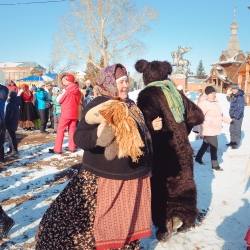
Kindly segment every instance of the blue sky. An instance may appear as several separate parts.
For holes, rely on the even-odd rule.
[[[177,50],[178,45],[192,47],[191,51],[183,56],[191,62],[191,69],[195,72],[200,60],[202,60],[206,71],[208,74],[211,68],[211,64],[217,61],[222,51],[227,49],[231,33],[230,26],[234,18],[234,12],[233,7],[236,6],[236,20],[239,26],[237,33],[240,47],[244,51],[250,51],[250,32],[249,28],[250,18],[250,10],[246,7],[250,5],[250,0],[178,0],[174,1],[166,0],[134,0],[138,7],[144,4],[146,4],[158,10],[159,16],[157,23],[151,25],[152,31],[141,37],[147,47],[145,54],[140,57],[147,60],[168,60],[172,63],[171,52]],[[0,6],[1,13],[0,18],[0,30],[1,34],[0,45],[0,62],[9,62],[34,61],[45,67],[50,60],[50,55],[53,49],[53,36],[58,30],[57,19],[69,10],[70,6],[70,2],[61,2],[59,3],[36,4],[22,5]],[[11,3],[45,1],[47,0],[1,0],[0,4]],[[133,66],[136,58],[128,60],[124,58],[122,62],[129,70],[133,71]]]

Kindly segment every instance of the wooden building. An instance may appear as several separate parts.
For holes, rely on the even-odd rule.
[[[5,84],[8,84],[11,80],[15,81],[29,76],[32,74],[32,70],[36,70],[43,73],[44,74],[46,73],[46,69],[41,66],[35,62],[3,62],[1,63],[0,64],[0,70],[1,70],[5,73],[5,77],[6,81]]]
[[[245,55],[244,54],[240,49],[240,47],[237,36],[237,32],[238,26],[235,20],[234,20],[230,27],[232,32],[229,42],[227,50],[222,52],[218,62],[212,64],[212,69],[211,69],[209,78],[207,80],[208,83],[214,85],[218,92],[226,92],[226,89],[233,83],[237,83],[237,79],[232,80],[234,79],[233,78],[245,59]]]
[[[228,45],[227,50],[222,52],[218,62],[212,64],[212,68],[209,76],[207,79],[207,83],[215,87],[217,91],[222,93],[226,93],[228,88],[233,84],[239,84],[240,88],[245,91],[245,95],[246,103],[250,105],[250,54],[248,51],[246,56],[240,48],[240,43],[239,45],[237,34],[238,24],[237,24],[234,15],[234,20],[230,27],[231,31],[231,36]]]
[[[245,59],[233,77],[232,80],[237,82],[242,90],[245,92],[245,99],[247,104],[250,105],[250,52],[247,52],[247,57],[246,55]]]

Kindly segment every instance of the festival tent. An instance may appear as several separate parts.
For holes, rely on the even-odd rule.
[[[38,83],[39,82],[43,81],[47,82],[51,82],[55,81],[58,75],[56,74],[44,74],[46,75],[38,76],[28,76],[28,77],[17,80],[16,83],[18,86],[19,87],[24,83],[28,84],[29,86],[32,85],[36,85],[37,87]]]
[[[27,81],[29,82],[34,81],[32,82],[36,81],[34,82],[43,81],[53,81],[56,77],[53,75],[56,75],[56,74],[44,74],[46,75],[38,76],[28,76],[28,77],[17,80],[19,82],[27,82]],[[52,75],[54,76],[52,78]]]

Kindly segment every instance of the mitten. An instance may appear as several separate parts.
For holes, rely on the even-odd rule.
[[[98,145],[102,147],[106,147],[107,146],[114,140],[115,136],[112,130],[108,124],[106,121],[103,129],[100,135],[97,140],[96,145]]]

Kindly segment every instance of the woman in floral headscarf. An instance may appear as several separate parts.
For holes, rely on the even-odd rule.
[[[39,118],[35,107],[33,103],[33,93],[29,90],[29,86],[26,84],[22,84],[21,86],[22,92],[20,95],[22,101],[22,105],[20,107],[19,126],[20,127],[26,130],[31,130],[31,128],[34,128],[34,124],[33,121]]]
[[[98,96],[84,108],[82,115],[85,119],[81,120],[74,136],[74,140],[77,146],[84,149],[82,168],[78,174],[74,177],[46,212],[39,226],[36,239],[36,250],[58,249],[79,249],[90,250],[95,249],[99,250],[108,249],[132,249],[139,250],[139,238],[151,236],[151,207],[150,203],[151,197],[150,189],[151,155],[151,138],[142,114],[132,100],[128,99],[128,81],[126,69],[122,64],[116,64],[101,70],[96,81]],[[124,111],[124,121],[116,125],[116,115],[120,115]],[[121,141],[129,148],[140,150],[126,153]],[[142,143],[138,148],[134,139],[139,137]],[[157,129],[161,129],[161,123],[152,124]],[[121,123],[126,123],[127,129],[118,130],[124,125]],[[130,134],[125,139],[122,132]],[[121,109],[121,113],[116,113],[116,109]],[[111,139],[112,135],[116,137]]]

